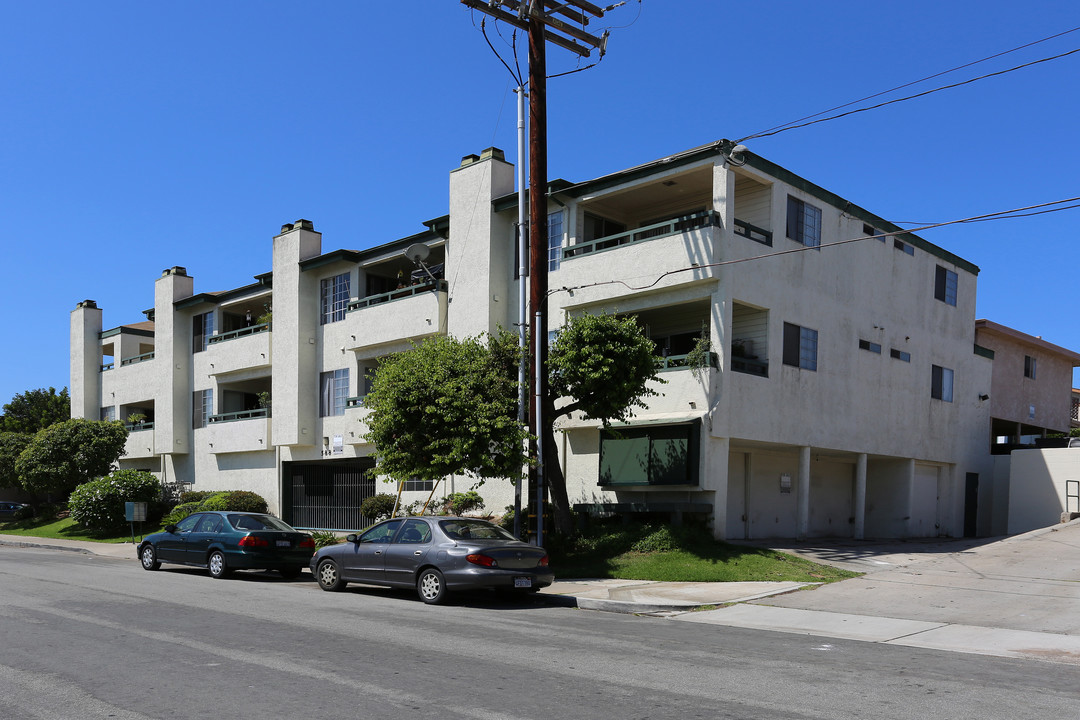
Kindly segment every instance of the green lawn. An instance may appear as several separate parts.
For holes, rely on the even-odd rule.
[[[709,582],[786,581],[827,583],[860,575],[815,563],[782,552],[731,544],[715,540],[706,529],[672,528],[659,525],[617,524],[596,524],[580,536],[569,541],[556,538],[547,543],[551,564],[558,578],[608,578],[684,582]]]
[[[41,519],[36,518],[28,520],[0,522],[0,534],[35,537],[90,541],[108,543],[131,542],[130,530],[104,535],[90,532],[70,518],[54,519]],[[143,527],[140,531],[140,523],[135,523],[135,537],[159,531],[160,527],[156,524],[142,523]]]

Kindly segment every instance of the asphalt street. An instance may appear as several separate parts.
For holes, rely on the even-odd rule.
[[[38,548],[0,547],[0,717],[13,720],[37,719],[221,717],[240,718],[819,718],[1034,718],[1074,716],[1080,695],[1074,665],[978,655],[549,606],[528,599],[506,603],[483,594],[463,597],[446,606],[425,606],[410,593],[355,587],[341,594],[321,593],[307,574],[292,582],[264,573],[239,573],[229,580],[213,581],[202,570],[179,568],[145,573],[136,561]]]

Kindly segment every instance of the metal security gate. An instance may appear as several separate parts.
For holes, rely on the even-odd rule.
[[[304,463],[292,462],[284,464],[284,486],[286,497],[283,506],[289,509],[287,521],[295,527],[335,530],[354,530],[366,527],[372,522],[360,513],[361,502],[375,494],[374,461],[367,459],[348,459]]]

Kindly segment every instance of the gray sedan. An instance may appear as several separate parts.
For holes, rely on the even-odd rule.
[[[456,517],[409,517],[390,519],[377,524],[358,535],[348,535],[344,543],[322,548],[311,559],[310,567],[321,588],[328,591],[342,590],[348,582],[403,588],[415,587],[422,601],[431,604],[442,602],[448,591],[487,588],[534,592],[551,584],[555,578],[548,566],[548,556],[543,548],[521,542],[500,527],[484,520]]]

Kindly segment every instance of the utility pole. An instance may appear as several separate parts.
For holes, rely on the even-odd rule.
[[[607,9],[582,0],[461,0],[462,4],[526,31],[528,35],[529,111],[529,304],[534,316],[529,335],[529,356],[534,358],[534,371],[531,377],[530,407],[531,429],[537,438],[536,464],[529,475],[536,502],[536,545],[543,543],[543,501],[545,496],[543,454],[543,399],[548,395],[548,316],[547,312],[549,253],[547,222],[547,201],[546,42],[550,41],[583,57],[589,57],[594,47],[602,57],[606,50],[607,32],[598,37],[584,31],[591,17],[600,18]],[[520,508],[516,508],[516,517],[520,516]]]

